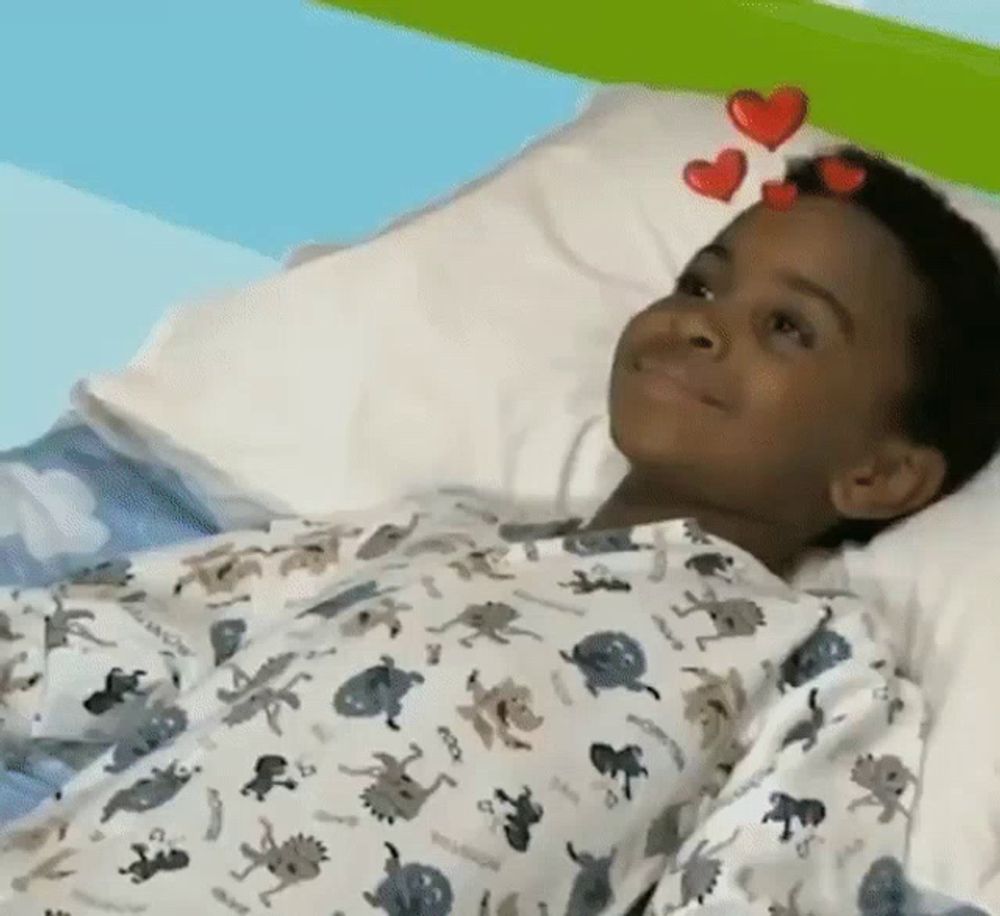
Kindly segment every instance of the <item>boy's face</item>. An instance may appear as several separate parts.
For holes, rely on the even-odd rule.
[[[832,482],[871,457],[873,450],[894,429],[894,409],[911,384],[909,331],[924,294],[897,240],[877,220],[847,202],[802,195],[791,210],[781,212],[758,206],[743,213],[687,266],[675,292],[633,317],[618,341],[609,389],[613,436],[618,447],[645,479],[684,496],[771,520],[824,526],[839,516],[830,498]]]

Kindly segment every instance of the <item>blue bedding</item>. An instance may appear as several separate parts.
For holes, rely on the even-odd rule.
[[[72,413],[32,444],[0,453],[0,585],[43,586],[121,554],[176,543],[220,531],[208,508],[199,503],[176,474],[166,468],[140,464],[114,452]]]
[[[0,827],[27,814],[48,797],[52,795],[73,776],[74,769],[58,757],[41,754],[33,754],[18,765],[11,763],[0,769]]]
[[[178,476],[167,468],[141,464],[117,454],[73,414],[67,415],[46,434],[27,446],[0,453],[0,585],[26,587],[47,585],[120,555],[194,539],[221,531],[209,509],[198,502]],[[63,746],[48,748],[0,743],[0,826],[25,814],[64,783],[94,750],[85,747]]]

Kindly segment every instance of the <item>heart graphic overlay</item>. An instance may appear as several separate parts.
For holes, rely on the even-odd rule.
[[[696,193],[728,203],[744,180],[747,170],[746,156],[742,151],[734,149],[725,149],[718,154],[714,162],[702,160],[693,160],[686,165],[683,171],[683,181]]]
[[[794,135],[805,121],[808,109],[808,96],[798,87],[779,87],[765,100],[758,92],[751,90],[739,90],[728,99],[727,108],[730,118],[739,131],[764,146],[772,152]]]
[[[762,185],[762,199],[764,204],[771,209],[782,211],[786,211],[791,209],[798,197],[798,188],[794,183],[783,181],[765,181]]]
[[[818,169],[821,178],[826,187],[834,194],[847,195],[854,193],[864,185],[867,177],[866,171],[863,166],[852,164],[836,156],[820,158]]]

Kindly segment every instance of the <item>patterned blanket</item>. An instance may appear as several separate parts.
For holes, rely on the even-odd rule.
[[[30,817],[0,832],[0,915],[47,913],[281,913],[493,916],[703,913],[772,916],[919,913],[923,902],[903,878],[908,820],[917,790],[924,711],[918,691],[897,675],[877,618],[848,592],[797,593],[748,554],[683,519],[618,531],[584,531],[577,520],[537,523],[506,519],[473,493],[441,491],[370,512],[274,523],[269,530],[225,535],[101,564],[58,586],[0,593],[0,715],[5,732],[34,740],[92,742],[100,756]]]

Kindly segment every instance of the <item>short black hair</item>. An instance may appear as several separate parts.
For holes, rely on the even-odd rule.
[[[903,431],[916,443],[937,448],[947,460],[947,472],[939,497],[947,496],[962,486],[987,464],[1000,446],[1000,262],[981,229],[957,212],[942,193],[885,158],[849,145],[790,163],[785,177],[803,194],[833,197],[822,180],[819,164],[823,156],[833,155],[865,169],[866,179],[860,189],[850,195],[850,203],[863,209],[891,231],[901,244],[927,295],[911,329],[916,379],[899,411]],[[833,549],[848,541],[864,543],[900,519],[886,521],[844,520],[823,535],[814,546]]]

